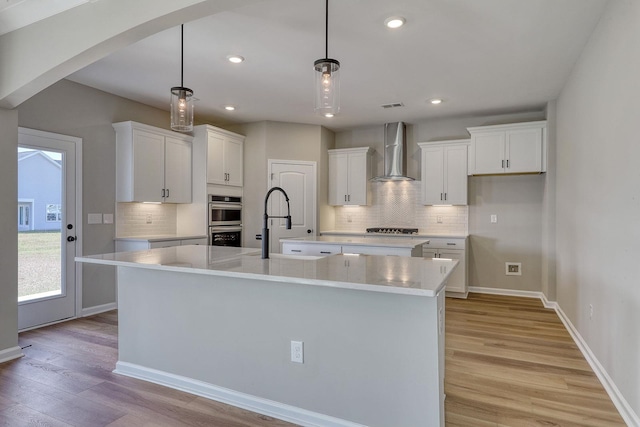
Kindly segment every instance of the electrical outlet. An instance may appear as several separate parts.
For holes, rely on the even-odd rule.
[[[152,214],[146,214],[146,223],[148,224],[152,224]]]
[[[508,275],[522,275],[521,270],[521,263],[513,262],[506,262],[505,265],[506,271],[505,269],[505,274]]]
[[[589,306],[589,319],[591,320],[593,317],[593,306],[591,303]]]
[[[303,342],[299,341],[291,341],[291,361],[297,363],[304,363],[304,349]]]
[[[490,222],[493,223],[497,223],[498,219],[497,220],[497,215],[495,214],[491,214],[490,217]]]
[[[443,217],[439,215],[437,217],[437,223],[443,223]]]

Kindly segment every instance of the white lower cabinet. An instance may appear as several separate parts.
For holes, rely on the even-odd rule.
[[[339,245],[306,244],[290,243],[284,242],[282,245],[282,253],[292,255],[305,255],[326,256],[341,253],[341,246]]]
[[[282,253],[292,255],[307,255],[326,256],[336,254],[351,254],[370,255],[419,257],[422,256],[422,248],[419,244],[413,247],[382,246],[378,245],[351,245],[338,243],[332,244],[300,243],[282,242]]]
[[[207,245],[209,240],[205,237],[200,238],[175,239],[161,240],[149,240],[142,238],[118,239],[115,243],[115,248],[116,252],[121,252],[136,251],[170,247],[190,245]]]
[[[468,291],[468,269],[466,251],[466,239],[462,238],[431,238],[428,243],[423,243],[423,257],[440,259],[441,258],[454,259],[460,262],[449,278],[446,285],[447,296],[459,297],[466,298]]]

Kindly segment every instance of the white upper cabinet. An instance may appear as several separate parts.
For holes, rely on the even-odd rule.
[[[467,128],[471,135],[471,142],[469,156],[468,175],[539,173],[546,172],[546,121],[538,121],[505,125],[488,126]]]
[[[369,181],[371,173],[371,148],[367,147],[362,148],[340,149],[336,149],[328,150],[329,160],[329,204],[334,206],[349,205],[368,205]]]
[[[134,122],[128,121],[113,124],[116,134],[116,202],[146,202],[191,203],[192,193],[192,137],[177,133]]]
[[[467,151],[469,140],[453,140],[424,143],[418,143],[421,149],[422,200],[424,205],[467,205]]]
[[[207,182],[211,184],[228,185],[241,187],[243,184],[243,154],[244,136],[211,126],[206,125],[196,127],[195,133],[197,138],[204,128],[206,132],[208,142],[207,157]]]

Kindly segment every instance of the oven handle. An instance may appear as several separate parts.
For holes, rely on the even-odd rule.
[[[211,209],[215,209],[236,210],[241,210],[243,205],[239,204],[227,204],[213,203],[209,203],[209,208]]]
[[[208,231],[217,233],[222,232],[235,232],[242,231],[242,227],[240,226],[211,226]]]

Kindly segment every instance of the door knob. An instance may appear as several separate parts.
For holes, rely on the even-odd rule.
[[[312,233],[312,230],[311,229],[307,229],[307,233],[310,234]]]
[[[74,242],[76,239],[76,237],[74,236],[68,236],[67,239],[68,242]]]

